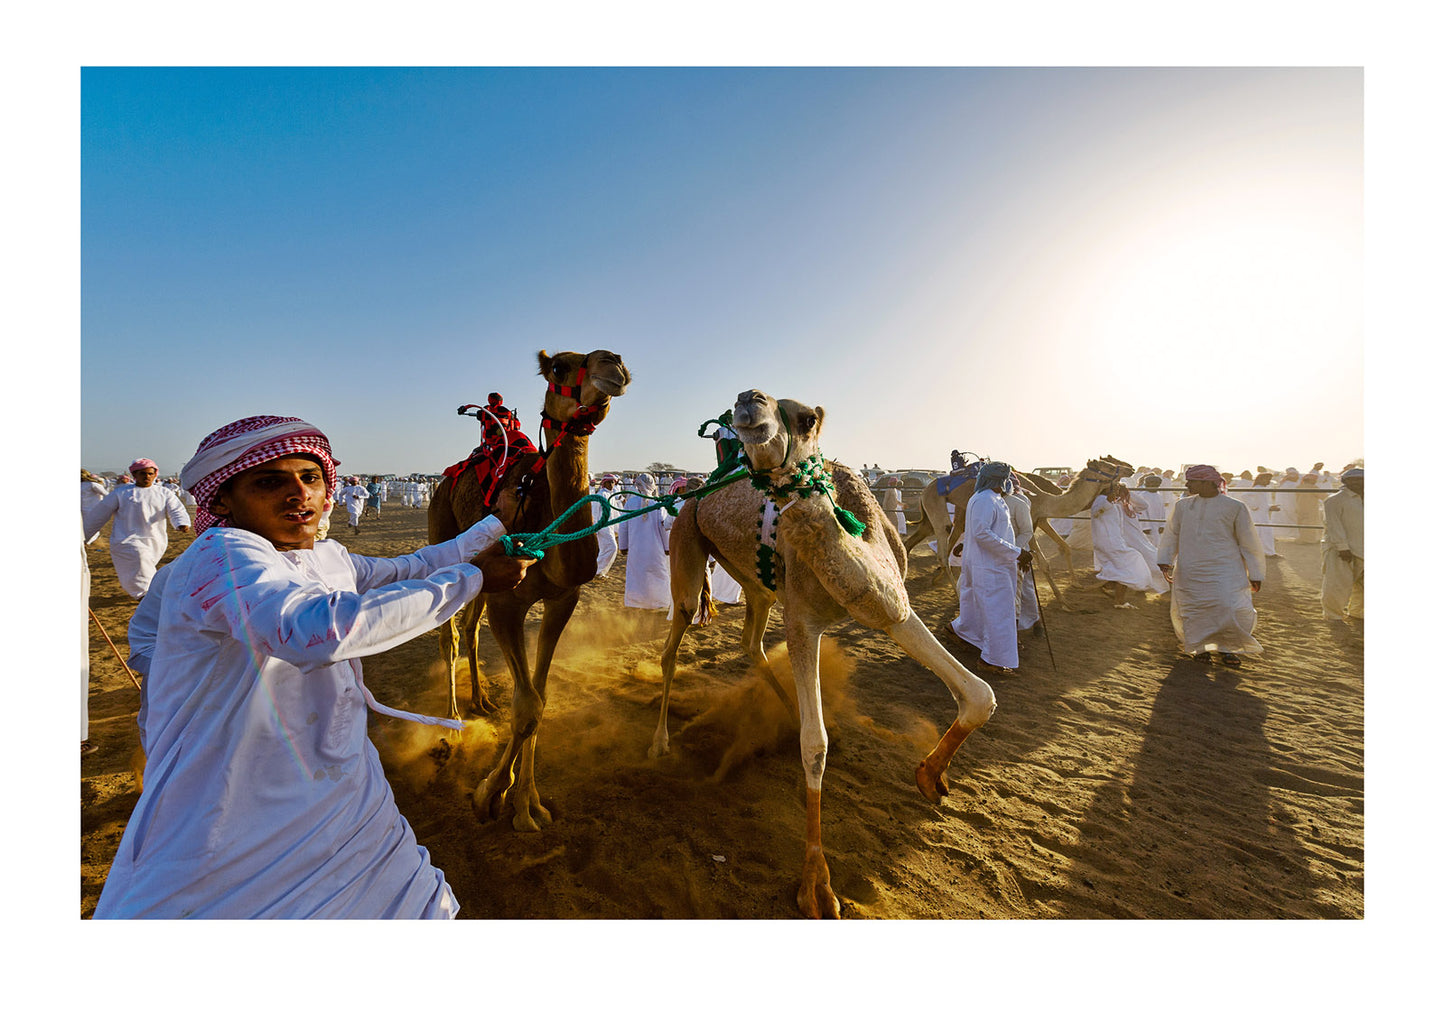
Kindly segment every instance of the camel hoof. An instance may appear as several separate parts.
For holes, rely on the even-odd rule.
[[[841,904],[826,881],[815,886],[811,886],[806,882],[800,887],[796,898],[798,907],[805,917],[816,919],[841,919]]]
[[[488,698],[484,696],[478,701],[474,700],[469,706],[468,712],[471,717],[481,717],[490,716],[499,712],[499,707]]]
[[[926,761],[918,766],[915,773],[916,785],[925,798],[935,805],[940,804],[942,800],[950,791],[945,773],[934,774],[929,770]]]
[[[514,815],[512,824],[515,831],[520,832],[540,832],[542,828],[540,824],[529,815],[517,811]]]
[[[472,807],[474,815],[479,822],[486,823],[500,819],[504,791],[494,791],[489,794],[485,788],[479,792],[474,790],[471,796]]]
[[[654,741],[649,748],[647,753],[649,759],[656,759],[670,754],[670,744],[667,738]]]

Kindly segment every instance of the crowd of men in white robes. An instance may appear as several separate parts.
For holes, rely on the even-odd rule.
[[[1279,478],[1263,465],[1235,476],[1206,465],[1186,466],[1181,473],[1147,468],[1110,485],[1094,499],[1085,519],[1051,519],[1051,524],[1075,546],[1091,548],[1098,587],[1113,597],[1114,607],[1127,610],[1149,594],[1170,595],[1172,622],[1185,653],[1205,663],[1217,655],[1225,665],[1238,666],[1242,655],[1263,651],[1253,634],[1256,618],[1252,598],[1263,583],[1266,557],[1277,556],[1276,541],[1319,543],[1322,559],[1321,608],[1326,620],[1363,620],[1363,467],[1351,463],[1337,477],[1317,463],[1309,473],[1288,469]],[[1033,530],[1028,499],[1013,483],[1003,466],[968,500],[963,542],[952,551],[951,563],[958,567],[959,615],[953,622],[953,631],[978,649],[985,669],[1006,671],[1017,667],[1017,644],[1009,638],[1030,628],[1039,618],[1031,570],[1010,570],[1009,560],[1027,549]]]

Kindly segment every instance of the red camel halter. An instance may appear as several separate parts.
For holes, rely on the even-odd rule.
[[[557,430],[561,439],[561,434],[589,435],[595,432],[598,423],[597,414],[601,407],[580,404],[582,385],[587,373],[585,364],[578,368],[575,383],[571,385],[564,385],[548,380],[548,391],[579,401],[579,405],[569,420],[561,423],[542,413],[542,428]]]
[[[579,401],[579,405],[568,420],[559,422],[542,412],[542,430],[554,430],[557,434],[551,443],[547,443],[545,435],[541,436],[542,449],[538,450],[525,435],[507,429],[516,419],[504,408],[497,409],[468,404],[457,409],[457,414],[477,417],[483,428],[483,449],[469,459],[447,469],[448,476],[458,474],[469,466],[475,468],[484,493],[484,504],[490,508],[494,504],[498,486],[513,461],[534,454],[536,459],[522,474],[517,487],[519,518],[533,484],[544,472],[547,459],[563,436],[570,433],[581,437],[595,432],[600,417],[601,405],[581,405],[580,400],[587,369],[584,365],[578,368],[576,379],[571,386],[548,381],[548,391]],[[508,412],[506,421],[492,423],[483,419],[494,417],[498,410]],[[489,434],[502,442],[488,442]]]

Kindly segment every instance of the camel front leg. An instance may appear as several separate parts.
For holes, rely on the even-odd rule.
[[[1052,575],[1051,569],[1039,546],[1036,537],[1030,536],[1029,544],[1031,551],[1035,554],[1032,569],[1036,579],[1040,567],[1042,568],[1046,581],[1056,601],[1065,612],[1073,612],[1072,608],[1068,606]],[[1035,593],[1037,596],[1037,586],[1035,582]]]
[[[527,608],[512,600],[492,601],[487,615],[488,623],[500,647],[513,682],[511,734],[494,767],[483,783],[472,795],[473,813],[483,822],[500,818],[506,795],[514,785],[517,758],[524,743],[534,730],[541,715],[540,700],[529,675],[523,629]]]
[[[822,844],[821,804],[822,782],[826,764],[827,738],[822,711],[818,659],[821,630],[794,619],[787,622],[785,630],[788,641],[789,657],[794,674],[800,717],[800,747],[806,783],[806,818],[804,863],[796,902],[804,915],[811,918],[841,918],[840,904],[830,886],[830,875]]]
[[[663,686],[659,717],[648,753],[648,758],[657,758],[670,753],[670,743],[667,723],[670,692],[674,679],[677,655],[682,638],[692,619],[684,604],[674,600],[674,614],[669,635],[661,659]]]
[[[542,804],[536,785],[534,768],[536,743],[545,708],[549,674],[556,646],[580,598],[580,588],[567,589],[561,596],[545,602],[537,639],[537,661],[524,698],[514,701],[514,729],[520,724],[521,732],[515,779],[509,797],[513,812],[513,828],[520,832],[535,832],[552,821],[551,814]]]
[[[887,629],[891,637],[911,656],[938,676],[952,693],[959,708],[957,717],[934,748],[915,770],[915,782],[925,797],[937,805],[948,792],[946,770],[955,752],[967,736],[990,718],[996,707],[996,699],[990,686],[955,660],[911,610],[909,617]]]
[[[1065,557],[1067,574],[1072,577],[1074,573],[1071,548],[1063,537],[1059,535],[1049,519],[1043,518],[1036,527],[1053,540]],[[1058,595],[1057,588],[1054,595]]]
[[[747,586],[743,586],[746,606],[743,633],[743,644],[751,663],[759,672],[786,710],[794,726],[798,726],[800,722],[798,710],[787,694],[766,654],[763,641],[773,600],[771,596],[759,595]]]
[[[535,779],[535,754],[540,728],[540,719],[536,728],[523,742],[517,757],[516,779],[508,797],[513,809],[513,828],[520,832],[539,832],[543,825],[552,823],[552,815],[541,802]]]

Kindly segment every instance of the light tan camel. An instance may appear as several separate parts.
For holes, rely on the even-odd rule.
[[[1095,498],[1117,479],[1132,474],[1133,466],[1109,455],[1087,461],[1087,466],[1072,481],[1068,489],[1061,491],[1053,482],[1031,473],[1019,473],[1026,484],[1034,530],[1052,539],[1064,555],[1068,573],[1073,573],[1072,549],[1053,527],[1048,519],[1069,517],[1089,508]],[[973,480],[960,484],[946,496],[939,494],[937,484],[926,485],[922,498],[923,518],[905,539],[905,548],[910,551],[930,536],[949,536],[947,544],[939,540],[940,565],[932,580],[935,584],[945,579],[956,584],[956,576],[947,563],[948,553],[961,540],[964,524],[963,516],[955,511],[951,523],[948,506],[965,507],[974,490]],[[1035,537],[1031,535],[1026,543],[1046,569],[1045,576],[1056,599],[1062,601],[1062,597],[1047,567]]]
[[[594,535],[549,548],[515,589],[481,596],[459,614],[472,675],[472,713],[483,713],[496,709],[482,694],[476,651],[477,625],[484,607],[489,626],[501,648],[513,681],[511,736],[495,767],[471,798],[478,819],[499,818],[505,801],[511,801],[514,828],[534,832],[551,817],[539,800],[533,771],[537,730],[545,708],[547,678],[556,644],[577,604],[580,586],[595,577],[598,549]],[[632,380],[619,355],[599,349],[588,354],[538,352],[539,372],[549,381],[542,411],[547,450],[544,472],[536,476],[523,496],[517,491],[535,459],[527,458],[514,465],[504,477],[493,513],[513,532],[539,531],[589,492],[588,451],[590,433],[608,414],[610,398],[621,395]],[[428,508],[429,541],[433,544],[461,533],[486,514],[481,490],[473,471],[443,481]],[[457,626],[452,621],[441,629],[441,647],[451,681],[451,714],[458,719],[454,673],[457,650]],[[529,609],[540,600],[544,605],[537,641],[535,668],[529,672],[523,627]],[[558,526],[562,532],[581,530],[593,522],[586,506]]]
[[[859,538],[844,530],[825,494],[788,492],[789,480],[816,455],[824,410],[752,390],[738,396],[732,423],[753,469],[767,470],[773,489],[769,497],[744,481],[685,504],[670,533],[673,624],[661,659],[664,684],[660,716],[649,754],[654,757],[668,752],[667,711],[679,644],[705,596],[705,567],[709,554],[743,586],[747,605],[744,642],[748,655],[770,675],[761,639],[773,601],[780,601],[800,716],[800,744],[806,782],[806,839],[798,906],[808,917],[840,916],[822,846],[821,794],[827,747],[822,711],[818,659],[821,636],[827,629],[850,618],[887,632],[905,651],[941,678],[958,704],[957,718],[914,773],[918,789],[935,804],[949,791],[945,771],[961,742],[992,715],[996,701],[989,685],[955,661],[911,609],[904,584],[906,554],[896,531],[857,472],[832,462],[821,462],[820,477],[832,479],[836,502],[867,526]],[[767,588],[752,567],[759,562],[760,521],[771,498],[776,512],[776,591]]]

